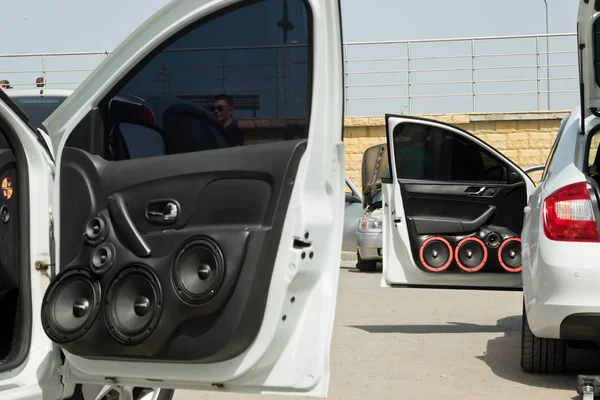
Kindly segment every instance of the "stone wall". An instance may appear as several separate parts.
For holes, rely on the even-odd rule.
[[[484,113],[437,115],[420,115],[423,117],[451,124],[468,131],[472,133],[503,153],[523,168],[541,164],[545,164],[562,119],[568,116],[569,112],[527,112],[525,113]],[[344,124],[344,139],[346,151],[346,173],[356,186],[360,187],[362,156],[367,147],[386,142],[384,117],[346,117]],[[539,173],[531,177],[537,182]]]

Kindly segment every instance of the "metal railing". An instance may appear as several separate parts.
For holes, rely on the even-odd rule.
[[[344,43],[345,115],[380,115],[385,112],[404,114],[430,114],[434,113],[526,111],[571,108],[578,100],[578,80],[576,33],[437,39],[394,41],[350,42]],[[47,87],[74,88],[111,52],[98,51],[92,52],[17,54],[0,54],[0,79],[9,79],[14,88],[35,87],[35,78],[44,77]],[[222,88],[232,92],[243,92],[249,90],[247,85],[240,85],[240,76],[227,76],[226,53],[245,49],[187,49],[187,51],[206,51],[222,54],[201,68],[217,68]],[[273,74],[263,76],[277,79],[286,97],[290,91],[287,72],[294,63],[287,60],[281,61],[276,51],[274,57],[264,57],[264,61],[276,70]],[[298,100],[291,97],[280,99],[277,93],[275,102],[287,104]],[[168,80],[175,82],[171,71]],[[178,66],[169,66],[172,71]]]

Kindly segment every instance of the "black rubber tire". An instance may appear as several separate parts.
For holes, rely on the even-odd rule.
[[[357,262],[356,266],[359,271],[364,272],[372,272],[376,271],[377,267],[377,261],[375,260],[363,260],[360,256],[360,255],[357,250]]]
[[[524,304],[523,303],[522,322],[521,349],[521,366],[524,372],[531,373],[551,374],[564,372],[566,369],[567,344],[565,340],[558,339],[538,338],[531,331],[528,322]]]

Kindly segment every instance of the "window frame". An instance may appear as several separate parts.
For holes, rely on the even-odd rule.
[[[549,154],[545,164],[545,167],[540,178],[540,183],[546,179],[548,173],[549,167],[552,161],[555,154],[556,149],[561,139],[567,123],[571,116],[570,112],[569,115],[563,118],[560,125],[554,142],[552,146]],[[587,148],[585,160],[586,164],[589,159],[589,145],[591,145],[591,138],[589,144],[585,147]]]
[[[162,52],[187,34],[208,23],[232,12],[263,2],[268,0],[242,0],[225,7],[199,19],[182,28],[176,33],[167,38],[153,49],[134,67],[130,70],[119,80],[112,87],[98,103],[99,115],[102,121],[99,125],[99,132],[95,132],[107,138],[110,133],[110,127],[105,123],[109,118],[109,106],[110,102],[130,81]],[[309,0],[295,0],[300,2],[304,5],[306,12],[307,46],[307,96],[306,115],[306,138],[303,140],[309,140],[309,133],[311,123],[314,87],[314,40],[315,32],[313,11]],[[109,151],[109,141],[103,140],[103,146],[101,157],[107,161],[114,162],[118,162],[122,160],[112,160],[108,157]]]

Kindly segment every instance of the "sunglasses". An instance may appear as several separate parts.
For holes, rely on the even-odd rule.
[[[217,106],[212,106],[211,109],[212,112],[217,111],[222,112],[224,108],[222,107],[224,106],[219,105]]]

